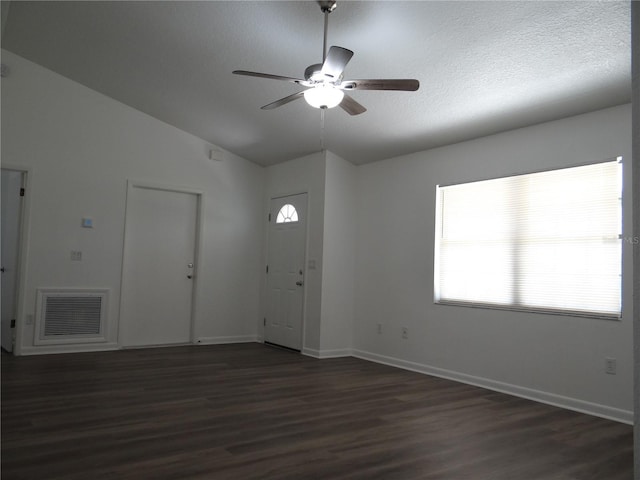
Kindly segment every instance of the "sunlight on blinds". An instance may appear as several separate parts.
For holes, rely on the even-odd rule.
[[[603,163],[437,188],[435,300],[442,303],[455,302],[551,311],[560,311],[618,317],[621,310],[621,193],[622,168],[620,160]]]

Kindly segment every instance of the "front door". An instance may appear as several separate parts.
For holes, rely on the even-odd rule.
[[[268,263],[267,270],[267,286],[268,294],[264,338],[266,342],[298,350],[302,349],[303,302],[304,296],[306,232],[307,202],[307,193],[272,199],[270,207]]]
[[[199,195],[193,193],[140,186],[131,186],[128,193],[126,218],[120,326],[120,342],[125,346],[163,345],[187,343],[191,341],[192,294],[195,273],[197,226]]]

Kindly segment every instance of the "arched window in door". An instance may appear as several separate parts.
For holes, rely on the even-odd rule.
[[[281,223],[298,222],[298,214],[294,206],[290,204],[285,204],[280,210],[277,215],[276,222],[277,224]]]

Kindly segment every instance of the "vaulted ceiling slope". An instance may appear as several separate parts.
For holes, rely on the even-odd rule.
[[[3,48],[263,166],[274,164],[326,148],[357,165],[628,102],[631,98],[630,2],[570,1],[461,2],[425,1],[341,1],[329,18],[328,44],[343,46],[356,52],[346,69],[345,78],[416,78],[421,82],[418,92],[354,91],[351,95],[369,110],[362,115],[350,116],[339,108],[326,111],[323,128],[320,111],[299,100],[273,110],[260,110],[261,106],[303,89],[296,84],[232,75],[233,70],[251,70],[301,78],[306,67],[322,61],[323,15],[314,1],[108,2],[1,2],[9,7],[2,39]]]

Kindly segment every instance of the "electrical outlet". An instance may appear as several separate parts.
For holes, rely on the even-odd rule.
[[[382,334],[382,323],[378,323],[377,326],[377,332],[378,334]]]
[[[28,314],[27,316],[26,314],[26,325],[33,325],[34,321],[34,316],[32,314]]]
[[[73,261],[82,261],[82,251],[79,251],[73,250],[71,251],[70,252],[70,260]]]
[[[408,329],[407,327],[403,327],[402,330],[402,338],[404,339],[408,339]]]
[[[615,375],[617,372],[617,362],[615,358],[605,358],[605,373],[608,374]]]

